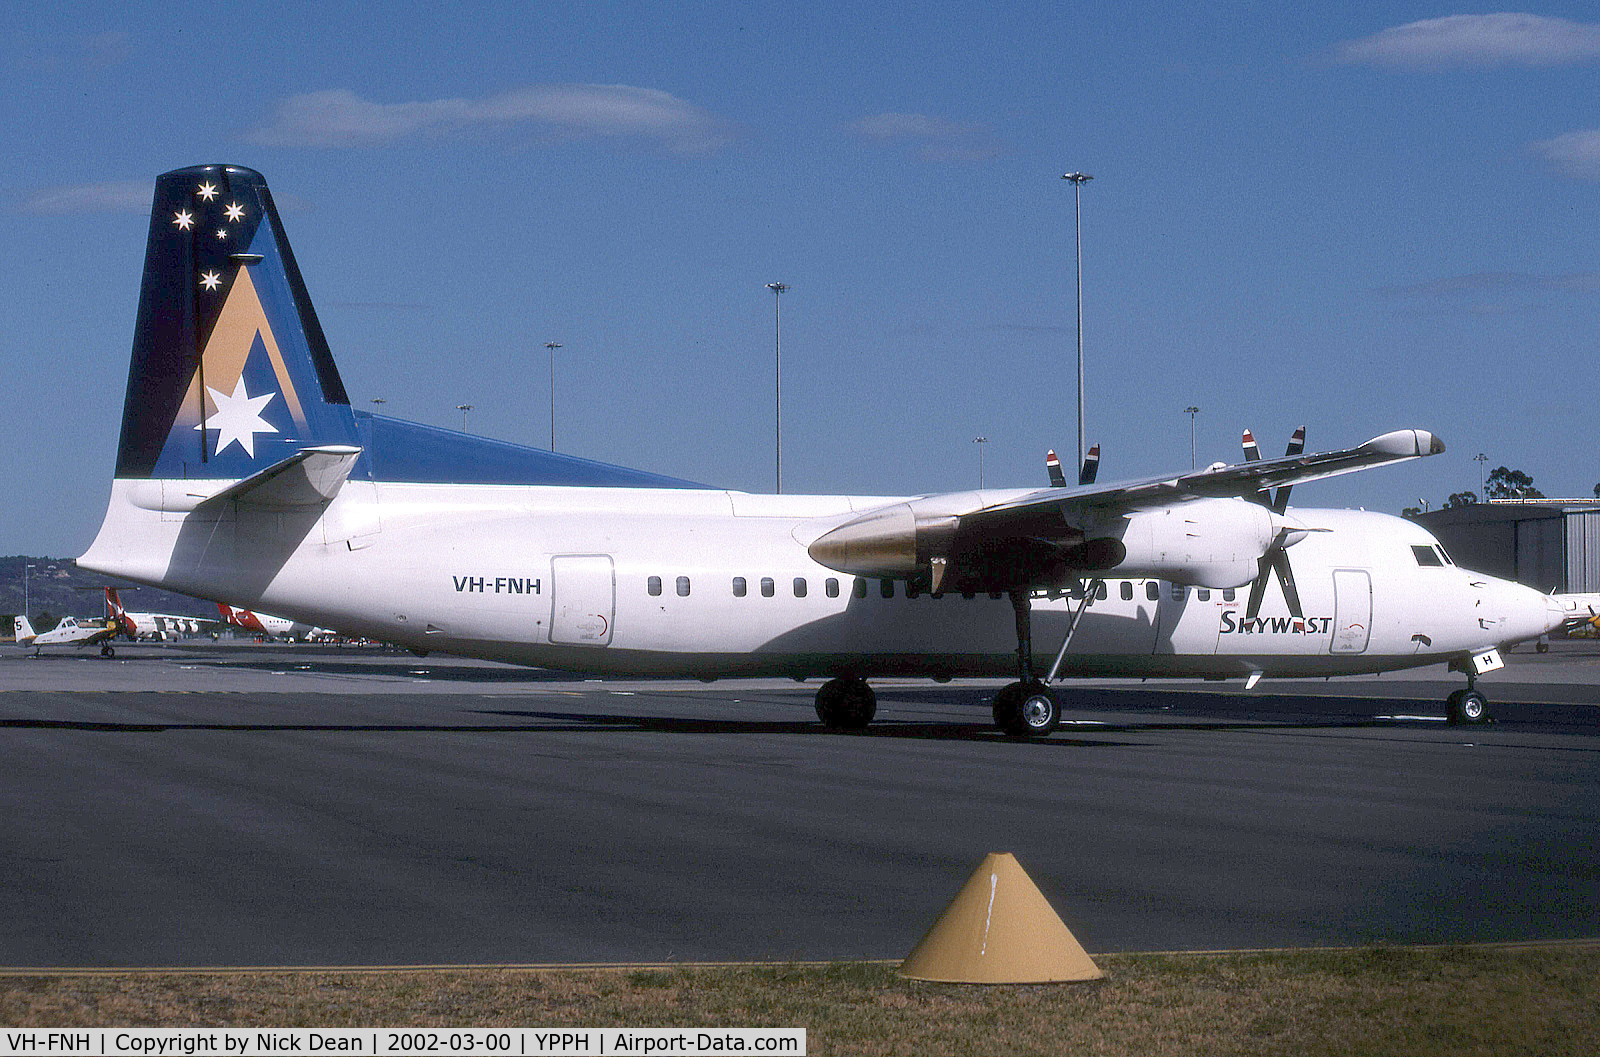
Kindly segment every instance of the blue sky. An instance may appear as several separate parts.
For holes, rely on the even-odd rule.
[[[1190,404],[1197,404],[1200,460],[1236,460],[1246,425],[1272,454],[1304,423],[1313,449],[1352,444],[1394,427],[1427,427],[1450,445],[1444,456],[1300,489],[1297,501],[1390,510],[1479,485],[1478,453],[1530,473],[1547,494],[1589,496],[1600,474],[1591,391],[1600,311],[1600,25],[1589,5],[1550,5],[1515,15],[1492,6],[1397,4],[942,4],[870,5],[634,4],[106,4],[15,5],[2,17],[0,349],[3,353],[0,552],[74,555],[93,538],[109,488],[154,175],[211,161],[248,165],[266,174],[353,401],[418,421],[459,427],[465,402],[471,431],[543,444],[549,440],[547,341],[557,341],[557,439],[560,450],[734,488],[772,489],[772,281],[790,285],[783,297],[785,491],[895,494],[972,487],[983,435],[988,485],[1043,485],[1045,448],[1076,449],[1071,169],[1095,175],[1083,191],[1088,422],[1108,480],[1188,467]]]

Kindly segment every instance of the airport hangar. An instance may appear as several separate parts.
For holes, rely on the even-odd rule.
[[[1439,538],[1457,565],[1548,592],[1567,593],[1600,592],[1600,500],[1538,499],[1497,500],[1429,511],[1411,518]]]

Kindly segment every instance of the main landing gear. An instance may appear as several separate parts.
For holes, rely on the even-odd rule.
[[[875,693],[863,679],[851,677],[839,677],[827,681],[818,691],[815,698],[815,709],[819,719],[829,730],[846,731],[862,731],[869,725],[876,712]]]
[[[1028,590],[1023,588],[1010,591],[1016,624],[1019,680],[1002,688],[997,695],[993,707],[995,725],[1012,737],[1038,737],[1047,735],[1055,730],[1060,720],[1060,706],[1049,687],[1035,676],[1032,663],[1031,618],[1031,600]]]
[[[115,649],[109,644],[102,644],[100,648],[100,654],[102,657],[111,658],[115,656]]]

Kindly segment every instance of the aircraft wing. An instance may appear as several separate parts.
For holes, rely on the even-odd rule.
[[[1250,497],[1263,490],[1319,480],[1393,462],[1437,454],[1445,450],[1441,440],[1425,430],[1401,430],[1382,435],[1354,448],[1241,463],[1168,476],[1089,487],[1046,489],[971,512],[984,518],[1003,518],[1031,508],[1061,504],[1087,511],[1119,508],[1131,510],[1190,498],[1211,497]]]
[[[1120,576],[1165,578],[1212,587],[1241,586],[1256,578],[1259,562],[1272,547],[1292,543],[1287,534],[1305,530],[1256,502],[1239,503],[1232,500],[1255,499],[1264,491],[1443,452],[1444,444],[1429,431],[1403,430],[1385,434],[1351,449],[1288,456],[1128,482],[1047,489],[995,497],[993,493],[971,492],[926,496],[866,512],[822,534],[809,546],[811,556],[825,566],[856,575],[926,580],[930,590],[1007,590],[1058,586],[1078,576],[1114,571]]]

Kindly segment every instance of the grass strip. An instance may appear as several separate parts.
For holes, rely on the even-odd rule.
[[[12,1027],[174,1026],[283,1027],[472,1026],[805,1027],[811,1054],[886,1054],[1279,1055],[1584,1055],[1600,1054],[1600,947],[1578,945],[1547,947],[1372,948],[1195,955],[1119,954],[1096,957],[1108,977],[1100,983],[1053,986],[939,985],[902,980],[889,965],[861,963],[598,970],[443,969],[348,972],[341,970],[23,975],[0,977],[0,1023]]]

